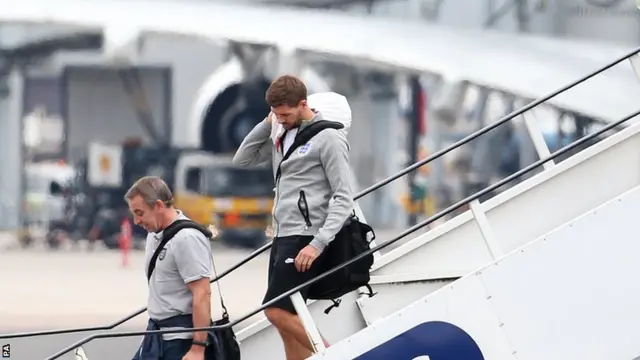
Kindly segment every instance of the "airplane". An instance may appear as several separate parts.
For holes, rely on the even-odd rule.
[[[134,64],[146,37],[159,35],[195,37],[228,47],[232,55],[228,62],[218,68],[204,81],[188,115],[180,113],[188,139],[196,139],[192,146],[207,148],[206,142],[223,145],[231,138],[237,138],[251,126],[247,121],[258,122],[267,110],[263,101],[248,100],[262,98],[269,79],[279,72],[299,72],[313,92],[329,91],[330,86],[309,63],[320,61],[349,64],[357,68],[396,74],[423,74],[440,79],[441,86],[427,90],[432,100],[432,114],[450,123],[459,118],[461,105],[470,85],[486,88],[495,93],[514,95],[522,104],[543,96],[550,91],[576,79],[629,50],[620,45],[591,41],[548,38],[541,36],[448,28],[405,19],[394,19],[355,15],[333,10],[305,9],[273,5],[185,2],[150,2],[141,0],[124,3],[100,0],[89,2],[66,0],[53,3],[29,0],[12,6],[0,14],[0,22],[16,24],[60,25],[87,33],[101,33],[103,53],[115,64]],[[621,64],[546,103],[558,110],[557,120],[543,114],[541,119],[545,140],[554,136],[564,118],[606,124],[632,112],[639,91],[634,83],[633,70],[626,64]],[[216,122],[233,124],[239,129],[230,129],[228,136],[212,136],[208,125]],[[310,23],[322,23],[322,31],[294,32],[290,28],[305,28]],[[217,101],[235,85],[239,88],[229,101]],[[154,8],[153,17],[147,14],[149,8]],[[532,153],[531,147],[522,154]]]
[[[359,16],[331,10],[286,8],[282,6],[236,5],[218,3],[152,2],[141,0],[126,2],[65,0],[53,2],[27,0],[4,8],[0,16],[1,23],[72,26],[78,30],[104,32],[104,50],[114,62],[134,61],[137,49],[145,35],[160,34],[197,37],[234,48],[244,45],[260,50],[275,49],[282,59],[294,57],[296,61],[325,60],[338,61],[391,72],[436,74],[448,83],[466,82],[530,100],[538,98],[596,68],[608,59],[624,54],[627,49],[619,45],[580,40],[556,39],[530,35],[518,35],[488,31],[475,31],[446,28],[414,21]],[[606,122],[614,121],[632,111],[640,91],[635,85],[632,68],[617,66],[572,90],[549,101],[552,106]],[[245,74],[254,74],[249,67],[261,64],[254,57],[252,65],[246,56],[240,58]],[[290,31],[308,27],[309,22],[321,24],[322,31]]]
[[[361,16],[331,10],[307,9],[270,5],[186,2],[152,2],[141,0],[128,2],[63,0],[54,3],[36,0],[28,0],[8,7],[0,14],[0,23],[15,24],[64,26],[85,33],[102,35],[102,50],[114,65],[135,63],[146,36],[160,35],[197,37],[228,47],[233,56],[206,79],[197,95],[185,124],[189,138],[198,139],[196,146],[201,147],[207,138],[216,138],[206,135],[211,119],[244,127],[235,131],[228,137],[236,137],[247,130],[244,118],[258,122],[266,111],[263,101],[252,101],[263,97],[269,78],[280,72],[299,72],[313,92],[329,91],[331,86],[308,64],[315,60],[340,62],[363,68],[401,74],[426,74],[439,78],[444,86],[435,89],[432,114],[449,122],[459,117],[462,102],[469,90],[468,83],[495,93],[513,95],[523,103],[545,96],[550,91],[579,78],[607,61],[628,51],[620,45],[580,40],[556,39],[539,36],[455,29],[422,23],[417,21]],[[558,120],[545,115],[539,122],[547,124],[543,135],[548,143],[562,143],[550,138],[549,123],[560,122],[567,114],[577,122],[579,118],[604,124],[614,121],[632,111],[639,93],[631,67],[624,63],[546,102],[559,112]],[[217,108],[213,106],[232,85],[240,85],[237,95]],[[303,28],[310,23],[322,23],[322,31],[296,32],[290,28]],[[149,16],[148,8],[154,8],[153,16]]]

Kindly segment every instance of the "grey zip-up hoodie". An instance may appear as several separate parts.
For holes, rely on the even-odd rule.
[[[332,241],[354,209],[354,204],[350,182],[349,150],[345,132],[333,129],[325,129],[313,137],[308,143],[297,148],[281,166],[281,176],[276,183],[273,213],[275,236],[280,237],[298,235],[314,235],[311,245],[321,251]],[[261,120],[251,131],[242,142],[233,159],[233,163],[239,166],[247,166],[263,164],[271,157],[274,176],[283,156],[280,148],[276,149],[270,137],[271,131],[271,124]],[[310,121],[304,121],[300,127],[299,131],[313,122],[322,119],[322,115],[317,113]],[[309,218],[303,216],[300,206],[307,206]]]

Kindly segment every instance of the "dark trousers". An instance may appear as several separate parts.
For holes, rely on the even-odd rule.
[[[164,340],[160,334],[153,335],[146,335],[132,360],[181,360],[184,355],[188,352],[192,345],[192,339]],[[170,327],[184,327],[186,328],[193,327],[192,319],[192,315],[181,315],[158,321],[150,319],[146,330],[150,331]],[[217,352],[218,348],[217,338],[210,335],[209,340],[212,344],[205,350],[205,360],[218,360]]]
[[[263,299],[263,304],[300,285],[320,274],[324,257],[324,252],[318,257],[307,271],[298,273],[293,262],[299,252],[313,240],[313,236],[288,236],[274,239],[272,244],[268,270],[268,285],[266,293]],[[274,303],[272,307],[283,309],[293,314],[297,314],[289,296]],[[309,286],[300,291],[300,293],[304,301],[308,300]]]
[[[186,353],[191,349],[192,343],[190,339],[177,339],[173,340],[163,341],[163,350],[159,360],[181,360]]]

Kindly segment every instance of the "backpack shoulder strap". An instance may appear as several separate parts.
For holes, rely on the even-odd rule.
[[[162,250],[171,239],[181,230],[187,228],[191,228],[196,229],[202,233],[208,238],[212,236],[211,232],[206,228],[190,220],[186,219],[175,220],[171,225],[164,229],[162,239],[160,243],[154,252],[151,258],[147,273],[148,282],[150,280],[151,276],[155,268],[158,256]]]
[[[329,128],[338,129],[344,128],[344,125],[342,123],[333,121],[325,120],[318,120],[310,124],[302,130],[297,133],[293,143],[284,155],[277,168],[275,180],[276,178],[276,183],[281,175],[281,164],[290,157],[293,152],[300,146],[306,144],[309,140],[322,131]]]

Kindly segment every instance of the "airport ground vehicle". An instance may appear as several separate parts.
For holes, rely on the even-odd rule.
[[[265,231],[270,224],[273,204],[273,190],[274,184],[271,166],[263,167],[241,168],[232,164],[230,155],[215,155],[205,152],[194,152],[181,154],[176,167],[175,188],[176,206],[184,211],[186,215],[200,223],[214,225],[219,231],[219,238],[226,243],[254,248],[263,245],[266,239]]]
[[[273,200],[273,179],[271,167],[239,168],[233,165],[229,155],[218,155],[194,149],[143,145],[134,141],[124,145],[91,143],[86,158],[81,163],[86,166],[79,165],[81,175],[75,193],[84,194],[88,208],[76,213],[77,218],[87,217],[87,237],[91,240],[102,239],[107,247],[116,248],[122,216],[128,216],[123,198],[126,191],[136,180],[147,175],[156,175],[162,177],[172,189],[176,201],[174,205],[200,224],[216,226],[220,232],[217,238],[228,244],[246,247],[256,247],[264,244],[266,237],[265,230],[270,225]],[[144,238],[144,230],[134,226],[134,237]]]

